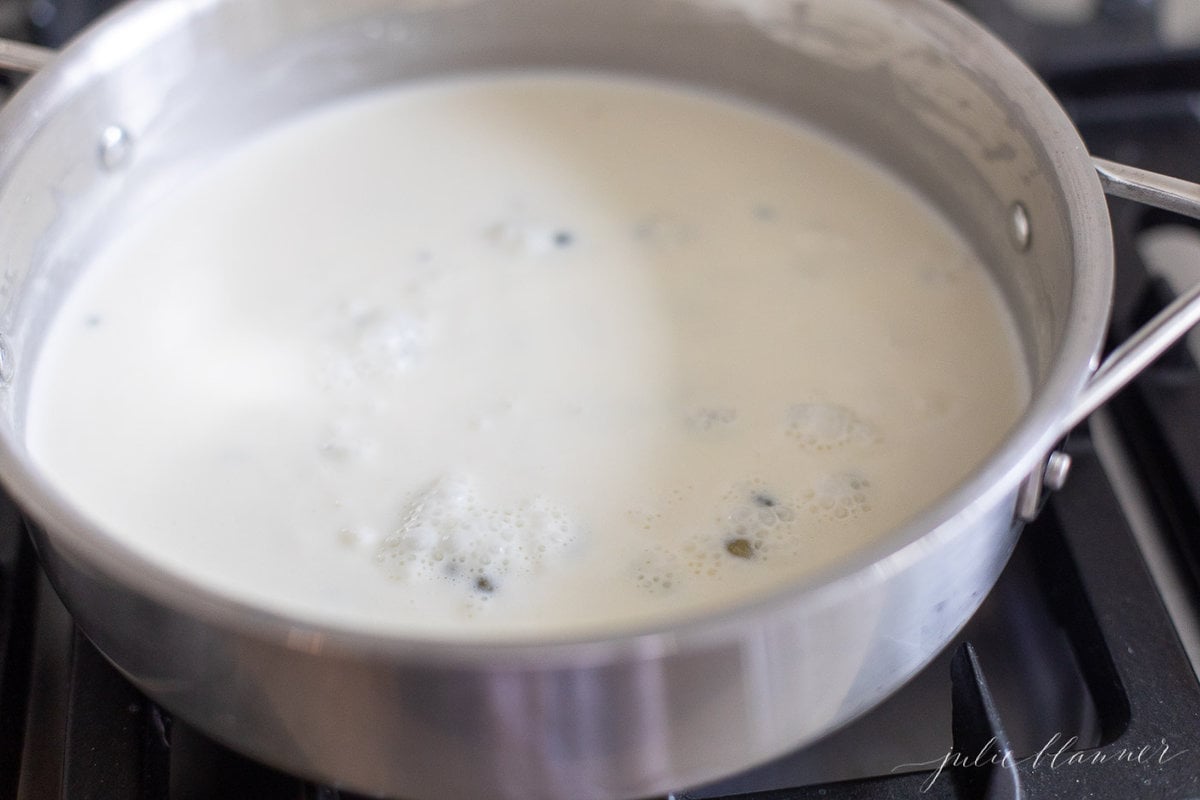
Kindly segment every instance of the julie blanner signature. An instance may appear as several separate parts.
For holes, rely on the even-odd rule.
[[[951,749],[944,755],[928,761],[903,764],[893,767],[892,772],[923,767],[935,767],[934,772],[920,785],[923,793],[931,789],[947,768],[981,768],[991,766],[1010,767],[1016,764],[1031,762],[1031,768],[1055,770],[1070,767],[1094,766],[1121,763],[1149,766],[1166,764],[1188,751],[1172,748],[1163,737],[1157,742],[1140,746],[1126,746],[1077,751],[1072,750],[1078,742],[1078,736],[1065,737],[1057,732],[1033,755],[1017,759],[1010,750],[1000,750],[995,739],[990,739],[978,752],[964,753]]]

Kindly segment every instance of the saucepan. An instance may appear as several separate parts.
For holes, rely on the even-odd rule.
[[[1112,250],[1104,190],[1190,215],[1200,214],[1197,186],[1091,158],[1059,105],[1026,66],[974,22],[939,0],[228,0],[142,0],[105,18],[59,54],[5,43],[0,62],[36,72],[0,113],[0,475],[31,521],[36,548],[57,591],[99,650],[148,695],[220,742],[303,776],[368,794],[403,797],[626,798],[677,790],[746,768],[820,737],[881,701],[934,656],[965,623],[999,575],[1024,521],[1037,514],[1041,497],[1064,479],[1069,460],[1056,449],[1065,434],[1200,319],[1200,289],[1189,292],[1101,364],[1112,291]],[[255,608],[148,561],[75,510],[33,465],[22,436],[31,370],[49,318],[91,253],[169,187],[268,125],[348,94],[432,75],[557,66],[650,76],[734,94],[797,116],[885,166],[939,208],[987,264],[1016,321],[1034,389],[1030,404],[1003,443],[956,487],[884,538],[814,577],[716,612],[619,633],[534,640],[459,642],[363,633]]]

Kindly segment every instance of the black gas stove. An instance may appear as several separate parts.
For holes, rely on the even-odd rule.
[[[761,800],[908,798],[1006,799],[1011,798],[1200,798],[1200,685],[1189,653],[1200,654],[1200,350],[1181,343],[1070,439],[1071,479],[1027,530],[996,588],[962,634],[927,669],[879,708],[815,745],[747,774],[676,795],[677,800],[740,797]],[[133,689],[80,634],[41,573],[16,510],[0,501],[0,800],[179,800],[227,798],[334,800],[352,795],[276,772],[210,741]],[[1200,181],[1200,50],[1171,50],[1162,45],[1161,3],[1150,0],[1096,0],[1090,20],[1072,25],[1039,22],[1014,10],[1030,0],[960,0],[1036,65],[1075,119],[1093,154]],[[1200,281],[1200,227],[1168,214],[1113,200],[1118,265],[1113,337],[1118,342],[1172,299],[1183,280]],[[56,45],[110,3],[103,0],[0,0],[0,34]]]

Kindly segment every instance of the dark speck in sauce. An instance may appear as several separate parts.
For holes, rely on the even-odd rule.
[[[755,504],[761,507],[771,508],[777,505],[777,501],[768,494],[759,492],[755,494],[752,499]]]
[[[737,538],[726,541],[725,546],[726,551],[732,556],[743,559],[750,559],[753,555],[753,546],[749,540],[744,538]]]

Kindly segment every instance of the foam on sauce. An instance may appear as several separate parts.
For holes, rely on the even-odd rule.
[[[357,628],[460,638],[610,630],[714,608],[813,572],[873,541],[955,485],[1004,437],[1029,394],[1010,322],[980,263],[934,212],[882,171],[788,120],[737,102],[653,83],[565,74],[455,79],[413,85],[337,104],[256,139],[167,201],[94,260],[60,310],[38,361],[27,438],[37,463],[73,502],[113,535],[164,565],[252,603]]]

